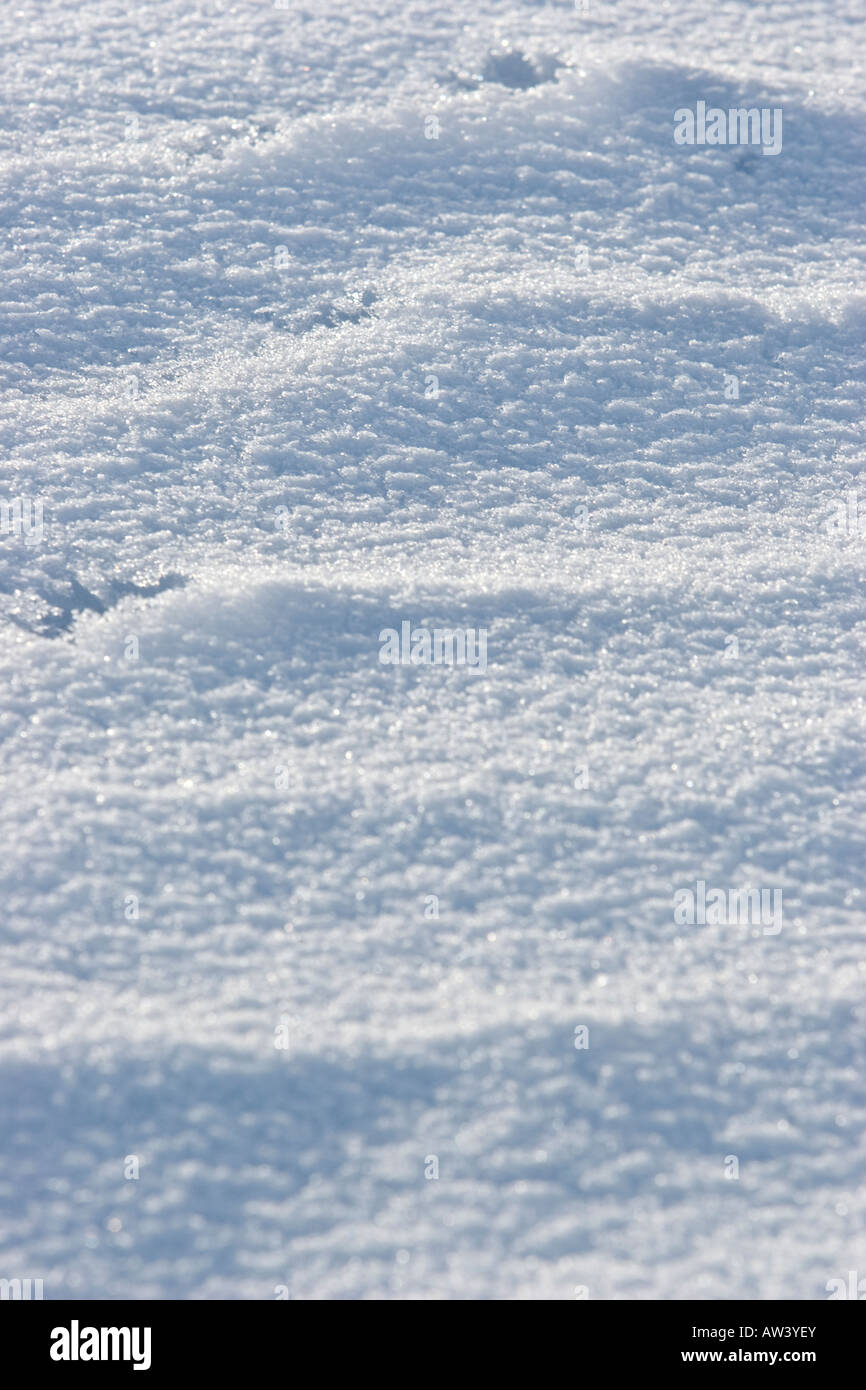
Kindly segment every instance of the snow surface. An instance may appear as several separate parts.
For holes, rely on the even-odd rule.
[[[0,535],[2,802],[0,1276],[44,1278],[46,1298],[446,1298],[825,1298],[827,1280],[866,1270],[864,1161],[864,459],[863,7],[859,0],[593,4],[369,0],[280,9],[263,0],[19,0],[2,8],[2,493],[44,503],[44,535]],[[673,110],[696,103],[783,108],[783,152],[674,145]],[[402,623],[487,629],[488,670],[379,663],[379,631]],[[783,890],[784,926],[676,924],[672,895],[697,883]]]

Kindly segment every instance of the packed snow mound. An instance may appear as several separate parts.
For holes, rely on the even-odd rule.
[[[1,14],[7,102],[0,152],[4,222],[0,579],[3,884],[0,1061],[0,1277],[41,1277],[50,1298],[555,1298],[816,1298],[863,1261],[863,825],[864,283],[859,195],[866,129],[853,4],[675,9],[619,4],[472,4],[415,13],[399,5],[127,6],[22,2]],[[675,145],[673,112],[698,104],[783,108],[783,149]],[[413,660],[429,634],[484,634],[483,662]],[[782,895],[780,921],[762,914],[761,891]]]

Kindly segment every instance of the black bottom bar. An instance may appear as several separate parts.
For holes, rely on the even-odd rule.
[[[452,1379],[457,1369],[472,1370],[483,1360],[487,1378],[502,1352],[514,1373],[513,1352],[520,1350],[532,1357],[539,1377],[554,1348],[546,1340],[551,1332],[567,1338],[562,1347],[580,1376],[598,1372],[668,1376],[673,1370],[696,1375],[709,1368],[736,1373],[807,1369],[822,1376],[858,1373],[864,1328],[863,1306],[850,1302],[573,1302],[564,1307],[548,1306],[550,1323],[538,1341],[538,1303],[524,1333],[514,1320],[523,1316],[513,1304],[482,1303],[469,1326],[460,1317],[454,1327],[459,1343],[448,1337],[450,1314],[440,1305],[429,1313],[413,1302],[388,1311],[386,1327],[376,1306],[289,1302],[5,1302],[0,1303],[0,1321],[6,1361],[54,1377],[136,1374],[161,1377],[192,1372],[228,1376],[282,1367],[291,1376],[310,1364],[322,1370],[332,1367],[338,1347],[356,1371],[389,1371],[414,1381],[438,1371]],[[423,1346],[418,1365],[407,1364],[405,1344],[401,1336],[420,1315]],[[490,1327],[505,1312],[508,1324]],[[473,1347],[474,1357],[458,1350],[464,1344]]]

